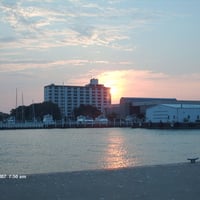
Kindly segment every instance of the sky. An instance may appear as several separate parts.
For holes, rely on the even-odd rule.
[[[44,101],[43,93],[44,86],[52,83],[70,85],[87,85],[91,78],[98,78],[100,83],[111,88],[112,96],[112,103],[119,103],[120,97],[147,97],[174,98],[188,100],[200,100],[200,54],[200,13],[200,0],[73,0],[0,0],[0,111],[9,113],[11,109],[16,107],[16,87],[18,92],[17,104],[31,105],[30,104]]]

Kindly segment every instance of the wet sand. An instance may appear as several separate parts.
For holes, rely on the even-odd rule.
[[[187,163],[153,166],[138,167],[114,170],[100,170],[75,172],[57,173],[47,174],[27,175],[27,178],[22,177],[17,179],[13,178],[0,178],[0,199],[3,200],[119,200],[117,199],[124,200],[200,200],[200,163],[198,162],[194,164]]]

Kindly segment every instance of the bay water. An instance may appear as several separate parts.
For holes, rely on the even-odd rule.
[[[200,130],[153,130],[143,129],[121,128],[83,128],[77,129],[74,128],[70,129],[40,129],[18,130],[0,130],[0,174],[31,174],[42,173],[89,170],[100,169],[108,169],[149,165],[167,164],[174,163],[187,162],[188,157],[200,157]]]

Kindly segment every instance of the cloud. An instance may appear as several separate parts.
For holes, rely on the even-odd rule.
[[[18,39],[14,37],[3,37],[1,38],[0,39],[0,43],[11,43],[16,41]]]
[[[135,70],[123,70],[109,71],[101,73],[97,76],[101,82],[107,86],[117,88],[119,94],[113,99],[115,103],[119,102],[119,97],[155,97],[172,98],[170,97],[181,99],[200,99],[200,94],[196,93],[200,87],[200,74],[184,74],[175,76],[173,75],[155,72],[150,71],[146,70]]]
[[[40,2],[38,1],[30,1],[20,0],[18,1],[2,1],[0,4],[0,10],[3,16],[1,21],[11,26],[13,30],[13,40],[7,40],[10,38],[1,38],[1,42],[9,42],[8,46],[2,46],[5,48],[11,48],[13,45],[18,48],[31,49],[45,49],[57,47],[76,46],[81,46],[86,47],[94,45],[106,47],[121,50],[126,50],[131,51],[132,49],[128,42],[130,38],[129,31],[144,25],[153,16],[158,14],[155,11],[150,13],[136,8],[121,8],[114,3],[119,1],[112,1],[101,3],[93,3],[85,1],[52,1],[48,0]]]
[[[107,67],[111,68],[111,65],[116,67],[117,66],[128,66],[132,65],[132,63],[127,61],[114,61],[116,62],[109,60],[101,60],[89,59],[91,60],[85,59],[76,59],[56,60],[45,60],[37,59],[39,60],[20,59],[22,60],[16,59],[11,59],[13,60],[7,59],[0,59],[0,73],[7,72],[11,72],[27,70],[34,69],[48,69],[57,67],[58,68],[66,67],[87,66],[87,71],[88,67],[91,68],[102,66],[102,70],[106,69]],[[5,57],[14,56],[18,54],[7,53],[3,53],[2,56]]]
[[[1,2],[3,5],[11,7],[16,5],[17,3],[17,1],[13,0],[2,0]]]

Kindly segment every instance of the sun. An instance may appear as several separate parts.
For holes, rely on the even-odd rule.
[[[113,105],[114,104],[115,104],[119,103],[120,99],[122,96],[123,81],[121,80],[120,75],[120,74],[114,71],[115,72],[111,71],[113,72],[109,72],[101,74],[99,78],[100,82],[105,85],[105,86],[110,88],[111,97]]]
[[[111,86],[110,88],[110,92],[112,96],[117,96],[118,95],[118,91],[116,86]]]
[[[110,86],[110,91],[112,102],[113,103],[119,103],[119,101],[121,97],[121,95],[119,89],[116,85],[109,85],[111,86],[108,85],[109,88]]]

